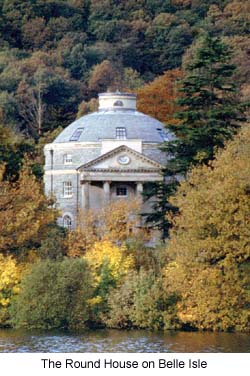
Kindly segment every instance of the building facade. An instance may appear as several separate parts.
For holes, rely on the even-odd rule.
[[[91,114],[81,117],[65,128],[53,142],[45,146],[45,190],[47,195],[53,194],[56,198],[57,204],[62,215],[58,220],[59,224],[70,229],[75,228],[79,211],[91,209],[99,209],[115,200],[124,199],[142,198],[143,190],[147,189],[148,183],[162,180],[161,170],[166,161],[166,155],[159,148],[160,144],[164,141],[173,139],[173,135],[165,129],[161,122],[136,110],[136,96],[132,94],[116,92],[99,94],[99,110]],[[141,200],[142,204],[141,211],[148,214],[152,209],[152,201]]]

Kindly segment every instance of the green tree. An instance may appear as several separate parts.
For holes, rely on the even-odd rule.
[[[179,184],[179,176],[184,176],[190,168],[198,164],[207,163],[214,158],[214,154],[217,149],[223,147],[226,140],[231,139],[237,131],[239,127],[239,122],[244,120],[243,110],[243,106],[239,104],[235,85],[232,79],[235,67],[230,61],[231,57],[229,47],[219,38],[213,38],[208,34],[202,36],[197,48],[194,52],[191,62],[187,65],[186,76],[181,82],[180,90],[180,96],[176,103],[182,108],[176,115],[178,121],[171,124],[167,124],[168,129],[172,130],[177,137],[174,141],[166,142],[163,146],[163,150],[172,157],[168,162],[164,170],[164,174],[169,180],[169,187],[163,188],[159,185],[156,189],[158,200],[154,206],[158,215],[155,219],[160,227],[165,227],[168,231],[169,224],[165,220],[165,216],[168,209],[172,210],[172,205],[168,205],[169,193],[173,194]],[[161,192],[165,188],[165,195]]]
[[[84,328],[88,320],[88,300],[91,296],[92,291],[91,282],[91,276],[87,265],[84,260],[75,259],[61,261],[45,261],[37,263],[33,266],[31,271],[23,280],[20,287],[20,292],[12,308],[12,322],[16,327],[35,328],[49,329],[54,328]]]
[[[175,116],[181,121],[177,124],[168,124],[169,128],[177,134],[177,139],[166,144],[165,150],[175,157],[168,165],[167,172],[178,173],[186,173],[190,167],[199,163],[206,163],[213,158],[216,149],[224,146],[225,141],[231,138],[236,132],[239,126],[239,121],[244,119],[243,110],[239,103],[237,96],[236,87],[232,79],[232,76],[236,68],[230,61],[231,55],[229,48],[220,38],[213,38],[208,34],[202,37],[197,49],[194,53],[192,61],[188,64],[186,77],[181,82],[180,93],[181,95],[177,102],[183,109]]]

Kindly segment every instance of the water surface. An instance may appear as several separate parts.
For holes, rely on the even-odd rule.
[[[243,333],[226,333],[192,332],[170,331],[164,333],[143,331],[95,330],[73,333],[59,331],[55,332],[47,332],[11,330],[0,330],[0,352],[61,352],[65,353],[70,352],[97,352],[142,352],[146,353],[167,352],[231,352],[242,353],[250,352],[250,335]]]

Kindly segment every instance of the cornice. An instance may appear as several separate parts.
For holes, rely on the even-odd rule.
[[[125,151],[139,158],[145,162],[149,163],[154,166],[155,166],[156,169],[161,169],[163,166],[159,163],[138,152],[133,149],[132,149],[125,145],[122,145],[98,157],[93,160],[86,163],[78,167],[77,170],[88,170],[90,166],[91,167],[98,163],[107,159],[121,152]],[[123,169],[119,169],[119,171],[126,171]]]

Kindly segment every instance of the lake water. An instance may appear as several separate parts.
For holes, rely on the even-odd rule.
[[[79,333],[57,332],[46,333],[34,331],[28,332],[4,329],[0,331],[0,352],[65,352],[63,353],[72,352],[135,352],[154,353],[159,352],[163,353],[170,352],[230,352],[243,353],[250,352],[250,335],[242,333],[221,333],[199,332],[190,332],[170,331],[165,333],[142,331],[97,330],[87,331]]]

